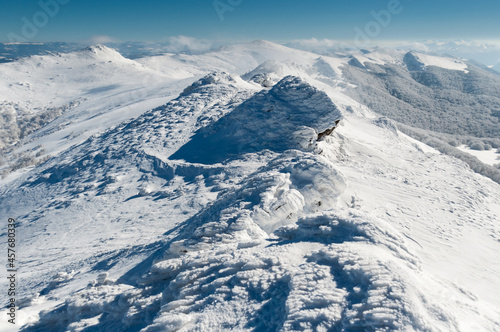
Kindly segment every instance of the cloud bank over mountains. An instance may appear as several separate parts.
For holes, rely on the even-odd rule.
[[[490,67],[495,66],[500,70],[500,41],[482,41],[466,40],[444,41],[435,40],[419,41],[382,41],[378,40],[360,45],[358,45],[353,41],[346,40],[342,41],[329,39],[321,39],[311,38],[309,39],[299,39],[290,41],[284,44],[290,47],[318,53],[328,54],[334,52],[341,52],[345,50],[350,50],[358,48],[358,46],[370,48],[375,47],[381,47],[432,53],[443,54],[475,61]]]

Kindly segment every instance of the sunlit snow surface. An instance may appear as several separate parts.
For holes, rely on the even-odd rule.
[[[457,70],[467,72],[467,64],[459,60],[454,59],[445,57],[438,56],[434,56],[420,53],[415,53],[416,57],[420,61],[426,66],[434,66],[446,69],[453,70]]]
[[[465,145],[464,145],[457,147],[457,148],[474,156],[480,160],[484,163],[489,165],[493,165],[500,164],[500,154],[497,149],[483,150],[474,150]]]
[[[498,184],[471,171],[464,163],[434,150],[398,132],[389,119],[380,118],[342,93],[346,85],[338,68],[347,61],[287,49],[262,41],[201,56],[199,66],[176,55],[141,60],[158,63],[158,74],[178,65],[185,73],[174,90],[180,96],[133,119],[98,134],[32,170],[3,181],[1,200],[2,215],[17,218],[21,270],[18,320],[29,331],[138,331],[255,331],[399,330],[410,331],[492,331],[500,329],[500,260],[500,192]],[[318,139],[319,134],[333,128],[338,119],[340,123],[331,134]],[[205,73],[198,67],[216,71],[189,85]],[[0,329],[10,328],[2,319]],[[149,100],[141,97],[133,103]]]

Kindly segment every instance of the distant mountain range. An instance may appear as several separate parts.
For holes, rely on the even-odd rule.
[[[15,219],[19,258],[18,326],[24,331],[362,331],[495,331],[500,325],[500,262],[500,171],[495,158],[500,156],[500,75],[462,59],[422,52],[376,48],[321,55],[261,40],[192,54],[185,52],[131,56],[104,45],[69,50],[76,45],[56,44],[44,54],[24,56],[0,65],[0,120],[1,142],[0,216]],[[11,328],[5,320],[0,320],[0,330]],[[0,241],[7,242],[8,232],[2,231]],[[8,279],[2,279],[0,287],[6,289]]]
[[[167,53],[177,53],[181,52],[191,54],[198,54],[216,48],[216,45],[206,41],[198,41],[192,38],[184,37],[177,37],[165,42],[111,42],[104,44],[114,49],[121,53],[124,57],[133,59]],[[399,49],[422,51],[422,49],[439,54],[446,54],[452,57],[460,57],[475,61],[479,64],[487,65],[491,69],[500,72],[500,52],[493,50],[491,45],[486,45],[471,43],[470,45],[463,41],[443,43],[431,42],[411,45],[402,44]],[[65,53],[77,51],[88,45],[81,43],[57,42],[45,42],[43,43],[0,43],[0,63],[5,62],[9,62],[24,57],[34,55],[40,55],[56,53]],[[331,42],[323,46],[320,41],[315,41],[318,47],[311,46],[311,42],[307,43],[305,42],[296,41],[284,44],[290,47],[316,52],[323,55],[328,55],[337,52],[350,51],[354,50],[351,45],[339,43],[334,43],[330,46]],[[475,55],[474,50],[481,50]],[[492,59],[499,60],[495,63]],[[196,48],[191,44],[195,43]]]
[[[58,53],[67,53],[77,51],[86,47],[86,45],[79,43],[57,42],[47,42],[45,43],[0,43],[0,63],[5,62],[10,62],[20,58],[35,55],[44,55]],[[158,55],[173,52],[178,52],[193,53],[194,51],[186,46],[178,45],[172,45],[172,43],[161,43],[133,42],[117,43],[107,43],[106,45],[118,51],[125,57],[133,59],[142,57]]]

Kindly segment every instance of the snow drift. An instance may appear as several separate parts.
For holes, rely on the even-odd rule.
[[[244,46],[235,46],[191,57],[180,55],[143,59],[143,63],[161,62],[166,68],[185,61],[183,68],[194,76],[176,81],[174,88],[154,90],[180,93],[175,99],[116,125],[60,153],[34,169],[5,182],[0,199],[2,214],[17,218],[23,249],[22,297],[19,314],[25,331],[301,331],[305,330],[450,331],[495,330],[500,328],[498,299],[500,267],[497,259],[500,243],[498,184],[472,172],[467,165],[399,132],[395,124],[346,95],[346,88],[352,88],[344,75],[369,80],[378,70],[396,68],[397,61],[420,61],[414,72],[442,73],[452,69],[451,78],[470,74],[457,69],[435,68],[435,58],[393,59],[383,64],[388,55],[371,53],[340,59],[294,51],[265,41]],[[140,68],[102,47],[82,51],[88,59],[115,57],[114,61]],[[399,68],[400,79],[412,80],[407,70]],[[95,103],[109,95],[100,89]],[[219,67],[217,71],[200,76],[209,67]],[[198,59],[204,68],[194,66]]]

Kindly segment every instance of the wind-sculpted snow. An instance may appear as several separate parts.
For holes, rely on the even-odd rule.
[[[68,301],[64,310],[42,316],[41,326],[57,328],[54,315],[73,315],[75,311],[80,313],[70,318],[91,316],[103,311],[108,315],[107,308],[117,293],[133,302],[109,313],[109,318],[99,320],[96,328],[104,328],[111,322],[125,324],[142,303],[156,303],[157,315],[145,331],[168,330],[214,330],[219,328],[240,330],[269,329],[287,329],[341,326],[347,294],[343,288],[337,289],[334,276],[319,263],[308,258],[308,252],[317,246],[309,243],[318,241],[324,244],[335,242],[370,240],[366,231],[357,230],[355,223],[343,232],[343,222],[337,223],[335,215],[324,215],[325,222],[311,222],[318,230],[307,239],[295,238],[282,227],[295,225],[297,220],[321,219],[316,214],[334,207],[347,182],[328,160],[309,152],[288,151],[243,180],[237,188],[223,194],[214,203],[186,222],[178,239],[169,244],[163,259],[154,264],[140,283],[141,289],[124,290],[124,286],[99,286],[110,297],[93,301],[95,292],[93,287],[82,292],[83,303]],[[314,299],[302,292],[304,274],[310,274],[313,279],[309,281]],[[156,294],[151,294],[151,289],[162,290],[161,301]],[[338,230],[327,230],[329,224],[332,228],[341,225]],[[311,311],[304,308],[310,300]],[[152,310],[146,306],[141,310]],[[272,234],[278,228],[277,236]]]
[[[183,159],[190,162],[207,163],[212,164],[236,157],[243,153],[257,152],[265,149],[277,152],[281,152],[295,148],[312,147],[319,133],[335,126],[335,121],[341,118],[340,113],[327,95],[308,84],[299,78],[287,76],[268,91],[262,91],[243,103],[229,114],[210,126],[200,129],[190,142],[185,145],[172,155],[170,159]]]
[[[384,219],[359,207],[348,180],[336,164],[351,172],[377,166],[363,165],[363,158],[350,160],[357,150],[386,138],[360,143],[352,143],[344,135],[353,130],[336,128],[318,141],[318,134],[333,127],[341,115],[328,96],[297,77],[286,77],[271,88],[255,93],[256,87],[224,73],[213,73],[186,88],[179,98],[134,120],[89,141],[71,152],[72,161],[61,160],[25,186],[36,188],[51,185],[62,189],[82,186],[85,181],[106,183],[103,187],[83,191],[100,190],[102,195],[126,190],[120,172],[126,171],[134,178],[137,195],[125,199],[162,213],[180,201],[192,200],[192,207],[184,218],[158,241],[155,253],[117,279],[102,273],[86,287],[71,294],[59,308],[41,313],[39,321],[24,330],[175,331],[258,331],[395,330],[416,331],[465,330],[457,311],[448,310],[446,301],[435,298],[435,289],[446,287],[457,297],[453,307],[478,309],[467,294],[458,292],[423,269],[415,240]],[[372,120],[371,130],[382,133],[405,149],[410,148],[388,119]],[[498,326],[489,312],[480,323],[489,328]],[[113,181],[105,181],[108,173],[116,173]],[[375,152],[366,147],[364,158]],[[55,292],[58,283],[45,292]],[[380,170],[373,178],[386,174]]]
[[[500,268],[497,257],[500,247],[498,184],[474,173],[464,164],[400,133],[391,120],[379,116],[344,94],[350,84],[338,69],[347,66],[345,75],[361,75],[368,81],[360,86],[380,88],[379,76],[399,66],[393,77],[424,81],[436,73],[446,73],[427,58],[418,78],[400,66],[404,56],[369,52],[338,58],[291,51],[284,47],[262,42],[240,47],[229,47],[197,56],[173,55],[144,59],[143,63],[156,63],[199,75],[211,67],[230,68],[229,72],[217,71],[178,87],[176,98],[70,148],[7,184],[0,197],[1,213],[18,219],[19,242],[23,244],[19,318],[23,331],[494,331],[500,329],[498,297]],[[82,53],[88,60],[113,57],[121,63],[128,62],[106,48],[90,48]],[[466,75],[472,80],[476,69],[472,65],[468,71],[438,77],[435,86]],[[114,89],[112,83],[100,85],[102,89]]]
[[[69,273],[73,269],[95,269],[91,266],[112,266],[117,264],[116,252],[131,252],[125,247],[134,247],[132,256],[150,254],[156,245],[151,246],[165,231],[188,218],[214,198],[216,194],[206,190],[204,185],[223,188],[238,179],[239,174],[246,172],[235,167],[226,168],[166,162],[168,156],[186,142],[195,130],[216,120],[253,94],[255,90],[240,79],[238,84],[207,84],[197,92],[177,99],[138,118],[124,123],[101,135],[96,135],[81,145],[71,148],[59,157],[51,159],[34,172],[15,181],[9,188],[13,189],[4,188],[0,197],[2,215],[12,215],[20,219],[19,228],[22,239],[29,239],[29,245],[24,248],[25,257],[36,257],[43,260],[42,256],[50,252],[51,258],[49,265],[36,263],[37,259],[26,262],[23,266],[29,272],[24,283],[25,287],[20,296],[32,297],[44,287],[40,280],[50,280],[51,276],[63,270]],[[68,259],[68,252],[80,255],[78,259]],[[141,219],[137,214],[138,209],[143,210]],[[144,225],[144,217],[149,220]],[[164,209],[171,213],[165,214]]]
[[[57,311],[42,316],[38,328],[64,329],[66,322],[73,322],[68,327],[85,326],[85,321],[95,317],[92,328],[102,330],[138,329],[144,326],[143,331],[281,330],[288,331],[340,329],[399,330],[427,330],[440,324],[450,327],[453,322],[440,322],[446,315],[445,309],[424,294],[417,285],[421,274],[418,259],[410,251],[401,235],[386,223],[355,211],[335,212],[338,208],[336,201],[346,184],[344,177],[324,158],[309,152],[289,151],[241,181],[237,188],[222,194],[215,202],[187,221],[177,238],[167,245],[163,258],[154,263],[136,287],[121,285],[103,285],[89,286]],[[310,196],[321,197],[322,201],[307,201]],[[314,185],[320,178],[323,186]],[[312,162],[315,169],[309,172]]]

